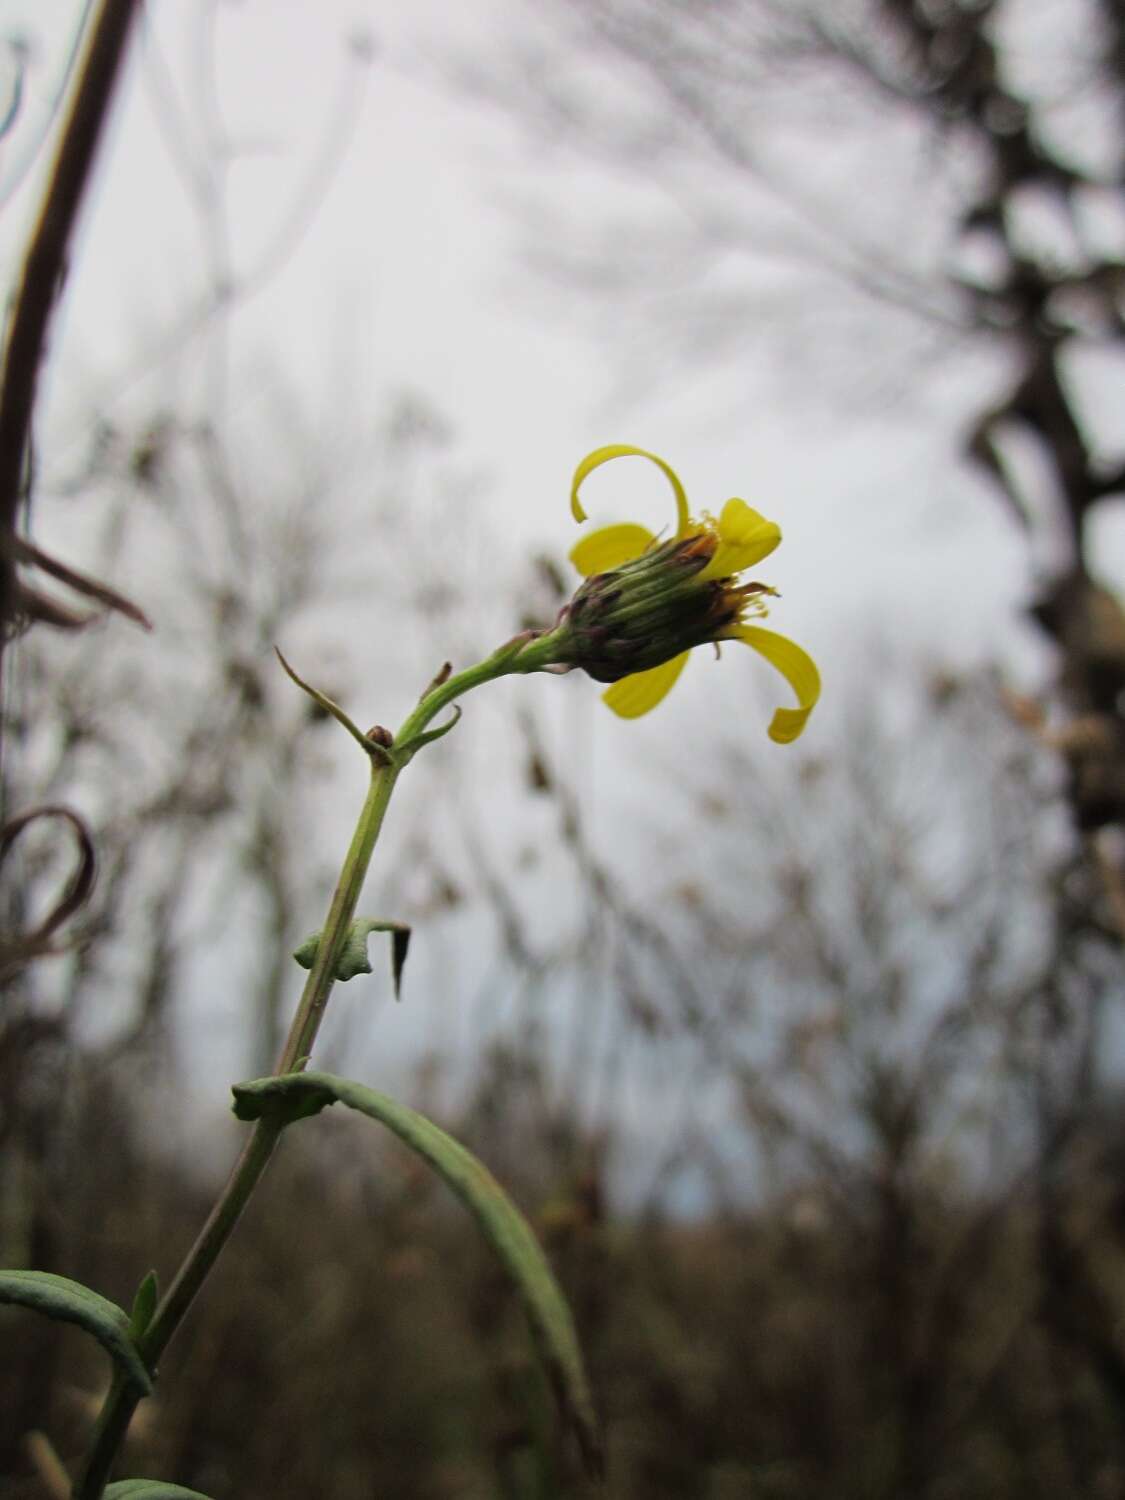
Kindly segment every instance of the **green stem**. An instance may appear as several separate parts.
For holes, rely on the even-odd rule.
[[[305,1070],[333,987],[337,961],[351,922],[397,777],[413,751],[396,758],[394,746],[408,747],[440,711],[465,692],[499,676],[538,670],[550,655],[539,639],[512,642],[484,661],[432,687],[407,717],[393,743],[388,764],[372,758],[369,790],[333,896],[316,955],[275,1072],[279,1075]],[[153,1370],[225,1245],[273,1153],[281,1127],[265,1120],[257,1123],[211,1213],[156,1309],[153,1320],[137,1342],[148,1369]],[[134,1387],[115,1377],[102,1409],[84,1468],[73,1489],[74,1500],[99,1500],[141,1394]]]
[[[332,899],[316,959],[308,977],[276,1071],[281,1074],[305,1069],[335,978],[335,963],[354,912],[398,773],[398,767],[372,762],[370,787]],[[280,1133],[279,1126],[263,1120],[256,1125],[211,1213],[159,1304],[152,1321],[138,1342],[146,1365],[153,1370],[219,1256],[270,1159]],[[75,1500],[99,1500],[140,1396],[135,1388],[115,1380],[103,1406],[86,1465],[74,1489]]]
[[[148,1369],[155,1371],[157,1361],[221,1251],[272,1154],[280,1130],[260,1121],[242,1152],[226,1186],[162,1302],[146,1334],[137,1341]],[[72,1492],[76,1500],[100,1500],[113,1463],[141,1397],[136,1387],[118,1377],[114,1379],[99,1417],[88,1458]]]
[[[431,687],[402,725],[394,741],[395,746],[405,745],[416,736],[423,732],[436,715],[456,699],[472,689],[503,676],[528,673],[543,670],[554,658],[555,641],[553,635],[528,633],[507,643],[483,661]]]
[[[335,979],[336,964],[357,904],[374,848],[399,771],[397,765],[372,763],[370,789],[339,879],[322,933],[315,960],[308,976],[299,1005],[275,1071],[278,1075],[302,1070],[306,1067]]]

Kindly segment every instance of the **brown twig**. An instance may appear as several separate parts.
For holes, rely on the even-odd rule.
[[[139,13],[141,0],[103,0],[91,37],[38,222],[31,238],[16,294],[0,374],[0,535],[14,532],[28,452],[39,375],[43,362],[49,322],[66,269],[68,248],[125,55],[131,26]],[[0,620],[8,618],[15,592],[15,567],[9,555],[0,556]]]
[[[102,605],[105,609],[122,613],[146,630],[152,630],[151,622],[141,609],[120,593],[98,580],[71,568],[14,533],[4,534],[0,531],[0,562],[23,563],[34,566],[65,584],[75,592]],[[10,600],[11,614],[19,613],[23,596],[29,596],[46,610],[57,609],[64,618],[70,613],[62,606],[15,580]],[[48,623],[80,626],[98,618],[97,614],[83,616],[71,615],[69,619],[48,620]],[[34,618],[47,618],[46,614],[35,614]]]

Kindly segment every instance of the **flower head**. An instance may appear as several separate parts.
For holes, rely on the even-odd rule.
[[[790,639],[750,622],[767,615],[767,601],[777,593],[767,585],[741,576],[775,549],[781,540],[780,529],[738,498],[728,500],[717,518],[705,514],[698,522],[691,517],[684,488],[674,471],[656,455],[629,445],[610,445],[591,452],[576,469],[571,490],[571,508],[579,523],[587,519],[578,497],[582,483],[596,468],[618,457],[640,456],[659,466],[670,482],[676,501],[676,532],[663,542],[640,524],[607,526],[584,537],[571,552],[571,559],[585,580],[560,618],[557,637],[563,644],[556,661],[581,668],[597,680],[611,684],[603,696],[608,706],[624,718],[638,717],[655,707],[673,687],[695,645],[737,639],[759,653],[785,677],[796,694],[798,707],[777,709],[769,729],[770,738],[784,744],[798,738],[820,694],[819,674],[811,658]]]

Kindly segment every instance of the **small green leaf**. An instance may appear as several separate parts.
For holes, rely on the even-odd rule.
[[[101,1343],[129,1380],[146,1395],[152,1394],[152,1379],[132,1341],[129,1318],[121,1308],[80,1283],[49,1273],[19,1270],[0,1271],[0,1301],[30,1308],[57,1320],[76,1323]]]
[[[293,952],[293,957],[302,968],[311,970],[315,962],[320,945],[321,933],[318,931],[305,938]]]
[[[207,1496],[197,1491],[163,1481],[147,1479],[127,1479],[112,1483],[103,1491],[103,1500],[210,1500]]]
[[[435,729],[421,732],[397,744],[395,748],[397,758],[400,764],[405,766],[421,748],[446,736],[458,723],[462,715],[462,710],[460,704],[454,704],[451,718],[444,724]]]
[[[315,961],[320,943],[321,934],[319,931],[308,936],[293,952],[293,957],[301,967],[311,970]]]
[[[361,1084],[325,1073],[307,1072],[264,1079],[234,1086],[234,1114],[247,1121],[265,1117],[285,1125],[340,1102],[385,1125],[436,1170],[469,1210],[486,1239],[515,1282],[537,1346],[562,1409],[574,1427],[588,1470],[595,1475],[602,1473],[602,1453],[596,1419],[570,1311],[532,1229],[492,1175],[470,1152],[422,1115]]]
[[[130,1335],[134,1341],[139,1340],[147,1329],[155,1312],[159,1297],[159,1290],[156,1270],[150,1270],[139,1285],[133,1301],[130,1320]]]
[[[392,969],[395,997],[400,999],[401,977],[412,932],[408,925],[379,919],[356,918],[350,924],[336,964],[335,978],[343,983],[358,975],[372,973],[372,967],[367,950],[367,940],[373,931],[392,933]],[[322,934],[318,932],[307,937],[294,952],[293,957],[303,968],[311,969],[316,960],[320,945]]]

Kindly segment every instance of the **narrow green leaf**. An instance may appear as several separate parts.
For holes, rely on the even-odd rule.
[[[200,1492],[163,1481],[139,1478],[118,1481],[107,1486],[103,1493],[103,1500],[210,1500]]]
[[[435,729],[421,732],[397,744],[395,748],[397,757],[401,765],[408,764],[417,752],[426,745],[437,741],[444,737],[457,725],[462,715],[462,707],[458,704],[454,704],[451,718],[444,724]]]
[[[129,1318],[121,1308],[80,1283],[49,1273],[19,1270],[0,1271],[0,1301],[26,1307],[58,1320],[74,1323],[83,1328],[101,1343],[129,1380],[148,1396],[153,1388],[152,1379],[132,1341]]]
[[[155,1312],[159,1297],[159,1291],[156,1270],[150,1270],[139,1284],[132,1306],[130,1321],[130,1336],[135,1341],[141,1338],[147,1329]]]
[[[313,687],[299,676],[275,644],[275,652],[285,672],[318,706],[324,712],[336,719],[359,744],[381,765],[389,765],[392,760],[386,748],[363,733],[346,712],[329,697]]]
[[[470,1152],[422,1115],[361,1084],[325,1073],[307,1072],[259,1080],[234,1086],[234,1114],[246,1121],[267,1117],[284,1124],[315,1114],[338,1101],[385,1125],[436,1170],[471,1212],[486,1239],[515,1282],[537,1346],[563,1412],[574,1427],[588,1470],[595,1475],[602,1473],[602,1454],[596,1419],[570,1311],[532,1229],[492,1175]]]

